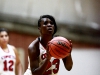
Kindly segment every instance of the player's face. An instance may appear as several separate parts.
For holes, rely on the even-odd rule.
[[[5,31],[1,31],[0,34],[0,45],[4,45],[8,44],[9,38],[8,33]]]
[[[52,21],[48,18],[43,18],[40,23],[42,25],[39,27],[41,34],[53,35],[54,31],[54,25],[53,21]]]

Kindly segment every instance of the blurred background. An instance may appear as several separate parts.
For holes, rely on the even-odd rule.
[[[48,14],[54,16],[56,20],[58,27],[58,31],[56,34],[56,35],[60,35],[72,40],[73,46],[72,56],[74,64],[73,67],[74,68],[70,71],[66,71],[62,63],[62,60],[61,63],[60,68],[59,75],[100,75],[100,33],[100,0],[39,0],[41,1],[33,0],[0,0],[0,28],[3,27],[8,29],[9,31],[10,41],[9,43],[13,45],[18,49],[21,61],[23,65],[24,71],[24,73],[27,68],[28,64],[28,54],[27,50],[28,46],[35,38],[39,36],[37,25],[38,20],[41,15]]]

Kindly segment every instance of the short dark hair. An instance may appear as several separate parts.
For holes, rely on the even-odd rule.
[[[8,33],[8,30],[5,28],[0,28],[0,34],[3,30],[4,31]]]
[[[40,27],[40,23],[43,17],[44,18],[48,18],[53,21],[54,25],[54,35],[57,31],[57,27],[54,17],[50,15],[44,15],[40,16],[40,19],[38,21],[38,27]]]

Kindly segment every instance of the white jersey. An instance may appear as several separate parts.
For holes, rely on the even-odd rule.
[[[51,59],[48,65],[47,69],[44,74],[45,75],[58,75],[59,66],[60,62],[60,60],[53,57],[51,57]],[[44,62],[44,61],[46,58],[46,50],[42,45],[40,42],[39,45],[40,52],[39,59],[39,63],[40,61],[39,66],[41,66]],[[28,68],[24,74],[25,75],[32,75],[30,69],[30,65],[29,65],[28,64]],[[30,64],[30,61],[29,63]]]
[[[15,67],[16,57],[13,49],[11,45],[7,45],[9,50],[9,52],[4,52],[0,46],[0,75],[15,75]]]
[[[47,69],[44,74],[45,75],[57,75],[58,74],[59,68],[60,60],[53,57],[51,57],[51,59],[47,67]],[[39,65],[41,66],[43,64],[46,57],[46,50],[41,44],[40,42],[40,54],[39,58],[40,62]]]

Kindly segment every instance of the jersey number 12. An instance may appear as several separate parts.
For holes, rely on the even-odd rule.
[[[4,63],[4,69],[2,70],[7,71],[13,71],[13,67],[12,67],[14,64],[15,63],[11,60],[7,61],[6,59],[3,63]],[[9,66],[8,67],[8,65],[9,65]]]

